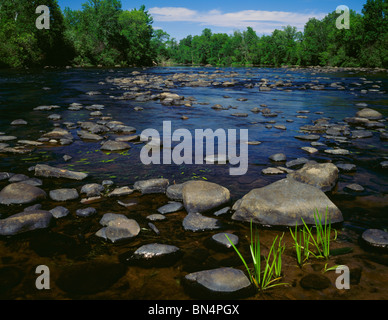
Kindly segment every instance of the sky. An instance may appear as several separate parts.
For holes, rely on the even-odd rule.
[[[328,13],[336,10],[337,6],[344,5],[360,14],[366,0],[246,0],[227,0],[219,1],[211,0],[121,0],[123,10],[130,10],[139,7],[144,4],[154,20],[153,25],[154,29],[162,29],[178,41],[188,35],[200,35],[204,28],[210,28],[213,33],[226,33],[231,34],[236,30],[244,31],[249,26],[253,28],[259,36],[272,33],[276,29],[280,29],[284,26],[291,25],[302,31],[305,23],[312,17],[321,19]],[[73,9],[81,9],[83,4],[89,0],[57,0],[62,10],[66,7]]]

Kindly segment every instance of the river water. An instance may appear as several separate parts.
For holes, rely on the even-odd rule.
[[[275,153],[284,153],[289,161],[302,157],[320,162],[349,163],[357,165],[356,172],[341,173],[336,188],[327,194],[343,213],[344,218],[343,231],[355,237],[368,228],[388,229],[388,171],[381,168],[380,163],[388,158],[388,143],[379,139],[379,130],[371,130],[373,137],[365,139],[349,139],[347,143],[339,143],[323,137],[318,141],[326,144],[317,153],[309,154],[300,147],[310,146],[310,142],[295,139],[302,125],[309,125],[323,117],[331,123],[342,123],[344,118],[355,116],[362,103],[388,117],[388,77],[386,72],[376,71],[270,68],[198,68],[180,67],[162,68],[157,67],[144,69],[86,69],[0,70],[0,132],[27,140],[38,140],[43,133],[53,129],[54,124],[65,127],[66,122],[88,121],[91,111],[84,109],[73,111],[67,109],[72,102],[86,106],[96,104],[103,105],[102,114],[136,128],[137,135],[149,127],[163,133],[163,121],[171,121],[172,130],[187,129],[194,135],[195,129],[237,129],[248,129],[249,140],[261,141],[260,145],[249,145],[248,169],[245,175],[229,175],[229,164],[174,164],[146,165],[141,162],[140,153],[144,145],[131,142],[131,149],[124,152],[104,152],[99,149],[100,142],[83,142],[77,135],[78,128],[69,128],[75,140],[71,145],[45,144],[24,155],[0,154],[0,171],[33,175],[29,168],[38,163],[89,173],[88,183],[110,179],[118,186],[133,185],[134,181],[163,177],[169,179],[170,183],[179,183],[193,179],[215,182],[229,189],[234,202],[254,188],[262,187],[285,177],[285,175],[262,175],[262,169],[273,166],[268,157]],[[74,211],[80,206],[79,202],[66,204],[74,217],[57,220],[49,235],[43,232],[1,239],[3,269],[17,265],[16,280],[9,291],[2,291],[3,297],[14,299],[52,298],[57,299],[67,298],[150,299],[189,299],[188,295],[181,289],[180,278],[189,268],[190,262],[185,261],[171,268],[148,270],[136,268],[108,290],[102,290],[94,296],[65,293],[57,288],[47,292],[36,291],[32,283],[35,276],[31,271],[36,264],[51,265],[53,274],[62,272],[62,267],[89,262],[98,257],[109,263],[117,260],[121,253],[145,243],[167,240],[190,251],[197,246],[208,250],[205,243],[210,234],[188,234],[182,230],[181,222],[185,212],[171,214],[170,223],[159,222],[160,237],[146,229],[146,217],[169,200],[163,195],[141,197],[132,195],[128,198],[137,204],[129,209],[104,201],[93,204],[100,216],[107,212],[125,213],[137,218],[144,230],[142,235],[128,244],[116,245],[101,242],[94,236],[98,220],[84,222],[75,218]],[[136,92],[147,90],[158,93],[166,89],[181,96],[195,98],[191,107],[162,105],[158,100],[141,101],[117,99],[127,90],[110,81],[116,78],[134,77],[133,72],[172,81],[175,85],[145,88],[139,87]],[[174,75],[183,73],[188,75],[213,76],[211,85],[198,87],[189,86],[178,80],[174,81]],[[80,187],[87,182],[62,181],[46,179],[43,184],[47,191],[55,188]],[[58,233],[86,244],[74,256],[64,249],[66,240],[55,238]],[[269,91],[260,91],[256,85],[263,79],[271,83],[281,80],[290,85],[276,87]],[[249,234],[249,227],[228,220],[230,230],[234,230],[244,240]],[[236,254],[211,253],[207,267],[217,265],[217,261],[226,261]],[[249,110],[265,105],[278,116],[270,119]],[[349,150],[351,154],[343,156],[328,155],[322,150],[338,146]],[[20,212],[23,208],[1,206],[1,217]],[[358,193],[345,192],[344,187],[352,183],[360,184],[365,190]],[[274,298],[315,298],[299,292],[294,295],[285,293]],[[61,108],[50,111],[33,111],[36,106],[57,105]],[[11,121],[22,118],[29,123],[25,126],[10,126]],[[49,200],[42,202],[43,209],[49,210],[57,205]],[[61,121],[52,121],[46,117],[52,113],[61,114]],[[232,107],[225,110],[215,110],[210,107],[216,104]],[[236,81],[231,87],[222,86],[222,81]],[[232,116],[236,113],[248,113],[246,117]],[[63,161],[64,154],[73,157],[70,161]],[[286,130],[276,128],[275,125],[284,125]],[[7,181],[0,181],[1,188],[7,185]],[[94,95],[86,94],[92,91],[99,91]],[[313,85],[324,86],[313,89]],[[136,112],[135,107],[143,108]]]

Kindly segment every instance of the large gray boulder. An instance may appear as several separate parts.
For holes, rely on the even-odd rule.
[[[38,229],[47,228],[49,225],[52,218],[52,214],[48,211],[40,210],[32,210],[30,211],[26,211],[16,214],[12,215],[7,218],[0,220],[0,235],[5,236],[15,235],[21,233]]]
[[[332,163],[306,163],[302,168],[287,175],[288,176],[300,182],[306,183],[314,186],[320,189],[324,192],[332,190],[336,184],[338,179],[338,175],[339,169]]]
[[[343,222],[342,214],[335,204],[330,201],[323,191],[311,185],[299,182],[291,178],[286,178],[273,183],[265,187],[254,189],[236,202],[233,207],[234,213],[231,219],[257,223],[262,225],[277,226],[289,226],[302,225],[301,217],[308,224],[315,224],[314,218],[314,214],[317,209],[319,213],[323,218],[327,209],[328,217],[332,223]]]
[[[204,181],[191,181],[186,183],[185,183],[182,189],[182,193],[183,203],[187,212],[190,213],[202,213],[210,210],[215,209],[227,203],[229,203],[230,199],[230,193],[228,189],[215,183]]]
[[[45,199],[47,195],[45,191],[35,186],[21,182],[13,183],[8,185],[1,190],[0,195],[0,203],[5,205],[18,204],[27,204],[35,202],[39,200]]]

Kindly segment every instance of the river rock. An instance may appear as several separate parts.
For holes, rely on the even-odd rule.
[[[296,139],[308,141],[316,141],[320,139],[320,136],[318,135],[299,135],[294,137],[296,138]]]
[[[92,184],[87,184],[83,186],[82,187],[80,192],[82,193],[80,194],[86,194],[87,198],[88,197],[100,196],[101,194],[105,189],[102,185],[95,183],[90,183]]]
[[[379,248],[382,248],[387,249],[388,247],[388,233],[382,230],[376,229],[368,229],[362,233],[361,237],[363,241],[364,241],[371,246]]]
[[[187,230],[195,232],[199,231],[212,230],[218,229],[222,226],[221,225],[217,219],[204,216],[199,213],[189,213],[184,219],[182,224],[184,229]]]
[[[308,224],[315,224],[314,217],[316,210],[323,216],[327,209],[328,215],[332,223],[343,222],[342,212],[330,200],[323,191],[311,185],[299,182],[291,178],[287,178],[275,182],[265,187],[254,189],[236,202],[232,208],[235,212],[232,216],[232,220],[251,221],[262,225],[277,226],[293,226],[302,224],[301,217]]]
[[[58,206],[50,210],[51,213],[54,218],[58,219],[64,217],[65,217],[69,214],[69,210],[66,208],[62,206]]]
[[[81,209],[77,209],[76,211],[76,215],[80,217],[88,217],[93,215],[96,214],[97,210],[96,209],[92,207],[88,207],[88,208]]]
[[[177,201],[181,201],[183,200],[182,191],[184,184],[185,183],[180,183],[182,184],[177,184],[169,185],[166,190],[166,195],[169,199]]]
[[[276,153],[278,154],[274,154],[269,157],[270,160],[275,162],[279,162],[286,161],[286,155],[283,153]]]
[[[336,184],[338,179],[338,174],[339,170],[334,164],[330,163],[324,163],[318,164],[310,163],[306,163],[302,168],[289,174],[288,176],[300,182],[306,183],[314,186],[320,189],[324,192],[332,190]]]
[[[55,201],[63,201],[74,200],[78,198],[80,196],[79,195],[76,189],[72,188],[71,189],[63,188],[62,189],[52,190],[49,193],[50,198]]]
[[[13,183],[17,182],[21,182],[29,179],[29,177],[23,174],[14,174],[8,181],[8,182]]]
[[[369,120],[378,120],[382,118],[383,117],[381,113],[373,109],[369,108],[364,108],[356,113],[356,117],[365,118]]]
[[[356,165],[352,164],[347,164],[339,163],[335,165],[339,168],[340,172],[352,172],[356,171]]]
[[[40,210],[32,210],[30,211],[26,211],[16,214],[10,216],[4,219],[0,219],[0,235],[4,236],[8,236],[17,234],[38,229],[41,229],[49,227],[52,218],[52,214],[48,211]]]
[[[250,281],[242,270],[224,267],[222,268],[200,271],[186,275],[183,283],[190,295],[196,298],[225,299],[232,299],[245,298],[251,295],[255,292]]]
[[[139,248],[132,254],[127,257],[122,258],[121,260],[132,265],[139,265],[143,267],[168,267],[174,265],[177,261],[182,256],[182,252],[178,247],[171,245],[154,243],[144,245]]]
[[[132,148],[131,147],[128,143],[124,142],[109,140],[105,142],[104,142],[101,147],[101,150],[112,151],[119,151],[124,150]]]
[[[23,119],[17,119],[13,121],[12,120],[11,125],[26,125],[28,124],[27,121],[26,121]]]
[[[350,133],[352,134],[351,137],[353,139],[357,139],[368,138],[373,137],[373,133],[369,131],[365,130],[355,130]]]
[[[116,197],[129,195],[133,193],[135,191],[127,186],[122,186],[124,187],[119,187],[114,189],[113,191],[108,194],[108,197],[112,197],[114,196]]]
[[[348,150],[339,148],[337,149],[327,149],[323,151],[326,153],[336,155],[347,155],[351,153]]]
[[[35,167],[35,175],[37,176],[44,177],[48,177],[63,178],[77,180],[82,180],[89,176],[88,175],[88,174],[80,172],[72,171],[65,169],[53,167],[47,165],[41,164],[37,164]]]
[[[87,140],[91,140],[95,141],[104,140],[102,139],[104,138],[99,135],[92,133],[89,132],[84,130],[79,130],[81,131],[77,131],[77,135],[82,139]]]
[[[269,168],[266,168],[262,170],[262,174],[267,175],[272,175],[282,174],[286,173],[282,170],[278,168],[271,167],[267,167]]]
[[[164,193],[165,193],[167,188],[169,184],[169,180],[167,179],[159,178],[161,179],[155,179],[143,180],[135,182],[134,187],[134,189],[139,191],[143,194]]]
[[[214,235],[210,238],[215,242],[215,244],[228,249],[233,247],[232,246],[230,242],[231,241],[235,247],[236,245],[237,247],[239,240],[238,236],[235,235],[230,233],[221,232]],[[229,242],[228,237],[230,240]]]
[[[294,169],[302,166],[308,162],[309,162],[309,160],[303,157],[301,158],[299,158],[286,162],[286,167],[289,168],[294,168]]]
[[[21,182],[13,183],[8,185],[1,190],[0,195],[0,203],[4,205],[19,204],[27,204],[35,202],[39,200],[45,199],[47,195],[45,191],[35,186]]]
[[[175,212],[179,211],[183,209],[183,204],[180,202],[171,202],[157,209],[157,211],[161,214],[166,214]]]
[[[138,235],[140,231],[140,226],[135,220],[120,216],[112,217],[108,220],[106,218],[106,226],[96,232],[96,236],[100,237],[106,240],[109,240],[114,243],[120,241],[129,239],[134,237]]]
[[[59,140],[64,139],[69,140],[73,140],[73,136],[72,135],[68,130],[61,128],[55,128],[55,129],[49,132],[42,135],[42,137],[46,138]]]
[[[356,192],[361,192],[365,190],[361,185],[354,183],[352,184],[346,185],[344,188],[345,191]]]

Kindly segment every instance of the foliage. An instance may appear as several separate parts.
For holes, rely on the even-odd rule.
[[[284,284],[277,282],[281,279],[282,261],[281,257],[284,251],[285,247],[282,243],[283,236],[278,239],[277,235],[271,246],[267,257],[264,257],[264,269],[262,265],[260,242],[258,232],[253,233],[252,220],[251,222],[250,228],[251,234],[251,238],[250,251],[253,264],[253,271],[249,268],[247,263],[239,251],[227,235],[225,235],[242,261],[247,271],[251,281],[260,291]]]
[[[206,27],[200,35],[189,35],[178,42],[162,30],[152,28],[153,19],[142,4],[139,9],[123,10],[121,0],[89,0],[83,4],[81,10],[72,10],[66,7],[62,13],[56,0],[2,0],[0,4],[0,67],[17,67],[76,64],[81,65],[107,65],[138,66],[158,64],[179,64],[225,66],[238,66],[267,65],[274,66],[293,65],[308,66],[377,67],[388,68],[388,0],[366,0],[361,15],[350,9],[350,29],[336,29],[336,21],[339,16],[334,10],[321,19],[312,18],[305,24],[303,33],[292,26],[285,26],[281,29],[276,29],[269,35],[259,35],[250,27],[242,31],[236,30],[232,34],[214,33]],[[40,30],[35,27],[35,22],[38,17],[34,10],[40,5],[47,5],[50,10],[50,30]]]

